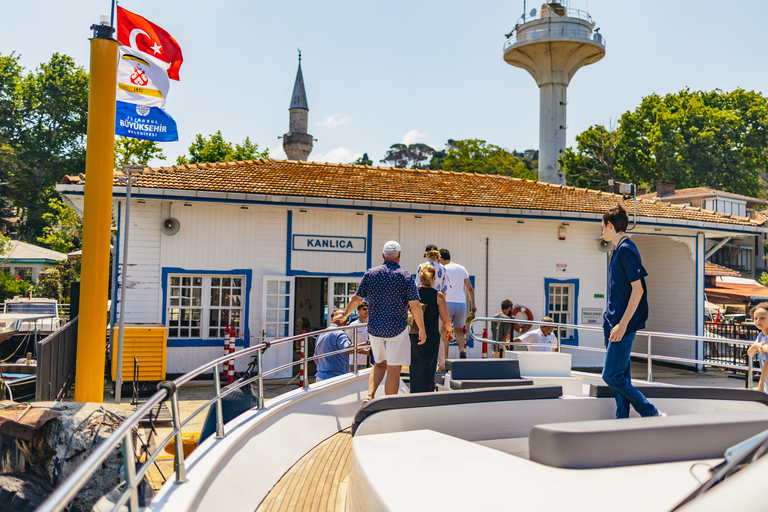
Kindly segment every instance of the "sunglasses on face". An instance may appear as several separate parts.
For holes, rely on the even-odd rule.
[[[359,309],[362,311],[366,311],[369,309],[366,307]]]

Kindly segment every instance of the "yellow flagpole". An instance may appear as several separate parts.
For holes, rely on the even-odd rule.
[[[108,16],[102,16],[101,24],[92,26],[94,36],[91,41],[89,96],[85,176],[83,243],[81,273],[81,284],[75,386],[75,402],[103,402],[106,340],[108,286],[112,201],[112,182],[114,159],[114,144],[118,49],[118,43],[112,36],[113,31]]]

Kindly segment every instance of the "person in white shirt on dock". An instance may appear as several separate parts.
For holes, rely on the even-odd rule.
[[[528,351],[554,352],[558,352],[557,339],[553,332],[555,327],[541,325],[538,329],[532,330],[518,337],[514,338],[513,342],[531,344],[532,346],[527,347]],[[546,316],[541,318],[541,322],[555,322],[551,317]],[[549,346],[535,346],[534,344],[542,345],[546,344]]]
[[[443,248],[439,251],[441,256],[439,261],[446,268],[449,284],[447,292],[445,293],[448,313],[451,318],[455,337],[460,353],[460,358],[466,358],[466,350],[465,337],[463,330],[467,314],[466,309],[465,288],[469,298],[471,311],[474,315],[476,309],[474,290],[467,270],[462,265],[451,262],[451,255],[448,249]],[[442,340],[444,347],[444,357],[447,359],[449,344],[443,335]],[[441,359],[440,364],[442,365],[444,360]]]
[[[362,324],[367,324],[368,320],[368,302],[364,300],[357,308],[358,315],[358,319],[350,323],[349,326],[354,326]],[[358,346],[368,343],[368,335],[367,326],[360,326],[355,328]],[[358,364],[358,368],[361,369],[368,367],[368,359],[369,355],[365,354],[357,354]],[[354,361],[353,355],[350,354],[350,366],[352,369]]]

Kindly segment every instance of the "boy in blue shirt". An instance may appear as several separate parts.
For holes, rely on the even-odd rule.
[[[642,417],[663,415],[631,384],[631,365],[630,354],[636,332],[644,327],[648,316],[647,290],[645,278],[648,274],[643,267],[637,247],[627,236],[625,232],[628,225],[627,211],[618,203],[604,214],[602,222],[603,239],[613,243],[615,248],[610,258],[608,276],[608,298],[603,324],[605,344],[607,349],[605,364],[602,375],[604,381],[613,391],[616,402],[616,418],[628,418],[630,403]]]
[[[752,308],[750,313],[757,328],[761,331],[758,335],[753,345],[749,347],[747,353],[748,357],[752,358],[756,352],[760,363],[760,369],[761,375],[758,385],[755,389],[768,393],[768,386],[766,386],[766,378],[768,375],[768,369],[764,366],[768,359],[768,343],[765,342],[768,340],[768,302],[763,302]]]

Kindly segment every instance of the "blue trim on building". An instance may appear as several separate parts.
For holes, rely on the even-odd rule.
[[[320,208],[345,209],[359,211],[441,214],[478,217],[493,217],[538,220],[596,222],[600,222],[600,218],[592,219],[587,219],[577,216],[565,216],[555,217],[531,215],[498,214],[494,213],[459,212],[424,209],[392,208],[366,206],[322,204],[313,204],[301,202],[284,202],[207,198],[179,195],[161,195],[136,193],[132,192],[132,197],[144,199],[171,200],[201,202],[276,206],[283,206],[289,208]],[[716,231],[737,234],[754,234],[762,232],[737,229],[733,229],[644,222],[640,221],[635,225],[640,226],[659,227],[685,229],[705,229],[709,231]],[[77,195],[83,195],[83,192],[68,191],[64,194]],[[113,193],[113,197],[125,197],[124,193]],[[660,233],[659,236],[683,236]]]
[[[294,271],[292,270],[288,272],[288,276],[295,276],[306,277],[310,276],[323,277],[363,277],[364,272],[339,273],[319,272],[304,271],[298,270]]]
[[[291,249],[292,231],[292,210],[288,209],[287,212],[287,220],[286,229],[287,233],[286,248],[286,275],[291,275],[291,257],[292,253]]]
[[[367,234],[368,244],[366,260],[366,268],[369,269],[372,267],[372,249],[373,227],[373,218],[372,214],[368,214],[367,225]]]
[[[704,290],[699,288],[699,234],[697,234],[696,239],[695,278],[695,298],[694,302],[695,314],[695,325],[696,335],[700,336],[704,334],[700,331],[699,318],[699,291],[703,294]],[[698,340],[694,342],[695,351],[695,355],[694,359],[699,360],[699,346],[700,342]],[[697,370],[701,368],[701,365],[696,365]]]
[[[162,305],[162,324],[167,325],[168,295],[168,275],[173,274],[206,275],[244,275],[246,280],[245,293],[245,301],[242,319],[243,319],[241,327],[244,338],[236,340],[236,346],[246,347],[251,345],[247,338],[250,334],[249,321],[250,298],[252,283],[252,269],[215,270],[187,269],[176,267],[163,267],[161,273]],[[187,338],[183,339],[169,339],[167,343],[167,347],[212,347],[216,346],[223,347],[224,338],[203,339],[193,338]]]
[[[117,307],[116,301],[118,286],[118,279],[119,267],[118,270],[112,277],[112,285],[111,300],[115,303],[110,320],[110,324],[115,324],[117,317]],[[118,202],[117,215],[117,230],[115,242],[115,248],[113,258],[118,258],[119,262],[119,257],[121,234],[121,210],[122,202]]]
[[[574,314],[573,323],[577,325],[578,313],[579,279],[563,279],[545,278],[545,310],[547,310],[547,315],[552,316],[548,310],[549,304],[549,290],[550,284],[574,284],[574,302],[573,306]],[[569,338],[561,339],[561,344],[567,345],[578,346],[579,344],[579,333],[577,329],[573,329],[573,337]]]

